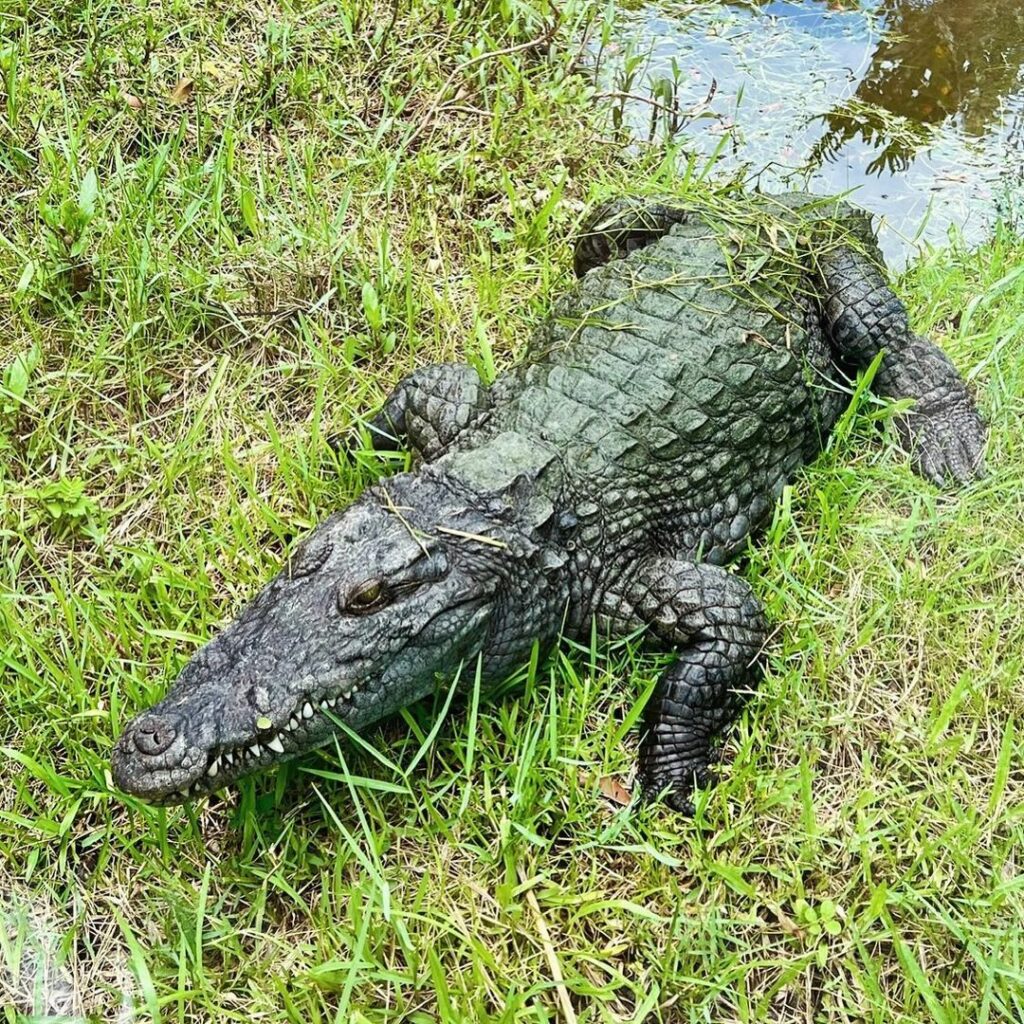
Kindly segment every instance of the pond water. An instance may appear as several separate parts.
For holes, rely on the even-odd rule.
[[[706,157],[718,152],[718,170],[745,172],[752,184],[768,191],[805,187],[832,193],[853,190],[852,200],[882,216],[881,239],[888,258],[900,266],[924,243],[943,244],[955,228],[970,245],[984,240],[998,216],[1017,222],[1024,206],[1024,0],[764,0],[743,5],[676,3],[668,1],[623,10],[597,53],[598,76],[616,119],[638,139],[679,138],[688,152]]]

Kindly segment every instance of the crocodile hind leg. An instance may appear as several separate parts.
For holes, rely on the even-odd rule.
[[[378,451],[398,451],[405,447],[411,449],[419,461],[430,462],[445,450],[448,445],[483,412],[490,407],[490,395],[474,369],[466,364],[445,363],[428,365],[414,371],[399,382],[382,407],[367,423],[374,449]]]
[[[646,626],[645,643],[653,649],[674,651],[677,659],[663,672],[646,709],[639,758],[639,782],[644,798],[653,798],[664,792],[669,806],[689,814],[694,810],[690,799],[694,787],[708,783],[715,739],[737,716],[764,673],[760,658],[767,628],[759,605],[745,581],[722,568],[706,564],[656,557],[643,560],[622,593],[605,597],[603,622],[624,634]]]
[[[962,485],[984,474],[982,462],[987,429],[964,382],[949,358],[934,343],[911,332],[905,307],[893,293],[874,259],[849,246],[826,248],[815,260],[823,286],[825,320],[837,361],[854,369],[866,369],[880,352],[884,352],[873,382],[875,392],[887,398],[915,400],[911,409],[895,421],[903,447],[909,451],[915,472],[940,486],[951,480]]]
[[[675,224],[684,222],[690,214],[683,206],[672,206],[672,200],[624,196],[609,200],[596,207],[585,219],[575,242],[574,269],[577,277],[582,277],[587,271],[649,244],[661,237]]]

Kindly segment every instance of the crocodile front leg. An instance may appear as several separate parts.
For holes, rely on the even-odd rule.
[[[915,472],[940,486],[950,480],[963,485],[982,475],[986,427],[963,380],[948,357],[934,343],[911,332],[905,307],[890,288],[876,264],[867,256],[846,245],[824,251],[816,260],[824,288],[824,310],[837,360],[855,369],[866,369],[880,351],[884,353],[872,387],[880,395],[896,399],[913,398],[914,406],[896,421],[902,445],[910,453]]]
[[[404,447],[410,448],[419,461],[430,462],[443,452],[465,428],[491,405],[490,395],[474,369],[466,364],[445,363],[428,365],[414,371],[399,382],[380,410],[367,424],[376,451],[397,451]]]
[[[645,713],[639,760],[639,780],[643,796],[650,799],[664,792],[671,808],[693,814],[692,790],[709,782],[715,737],[736,718],[764,672],[759,656],[767,632],[761,608],[745,581],[719,567],[660,557],[643,559],[620,594],[608,594],[604,600],[602,620],[615,631],[626,635],[646,625],[645,643],[653,649],[674,651],[677,657],[660,678]]]

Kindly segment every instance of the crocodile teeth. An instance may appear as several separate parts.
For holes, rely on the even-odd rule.
[[[234,753],[231,751],[227,751],[223,756],[224,759],[229,766],[232,766],[234,762]]]
[[[336,707],[339,698],[336,696],[329,699],[326,703],[332,708]]]
[[[210,765],[207,771],[207,775],[212,778],[218,774],[220,766],[220,758],[216,758]]]
[[[283,754],[285,750],[278,736],[276,736],[266,743],[266,745],[269,749],[279,754]]]
[[[189,787],[183,787],[178,790],[179,795],[187,799],[190,795],[190,791]]]
[[[293,716],[290,721],[288,727],[289,731],[294,731],[299,725],[299,721],[297,717]]]
[[[325,711],[332,703],[330,700],[326,698],[320,701],[320,708]]]
[[[255,758],[261,757],[262,750],[260,745],[261,744],[257,743],[252,745],[248,748],[249,753]]]
[[[303,718],[308,719],[312,717],[314,713],[314,711],[310,703],[307,701],[303,706],[302,710],[302,714]]]

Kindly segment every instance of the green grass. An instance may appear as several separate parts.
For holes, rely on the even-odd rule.
[[[43,977],[41,939],[73,988],[66,1010],[112,1021],[126,988],[141,1021],[282,1021],[1019,1021],[1024,1015],[1022,702],[1024,498],[1023,242],[1004,233],[978,254],[953,250],[928,257],[900,282],[917,326],[937,337],[974,381],[992,428],[988,480],[952,498],[917,480],[863,407],[786,497],[748,572],[777,626],[770,675],[728,745],[728,764],[692,822],[657,810],[624,811],[601,794],[609,779],[627,781],[635,746],[632,722],[657,668],[623,648],[564,649],[490,698],[473,686],[436,726],[448,693],[368,736],[192,807],[155,811],[114,793],[107,774],[110,745],[129,716],[155,699],[191,653],[280,563],[293,540],[387,466],[338,463],[325,439],[349,428],[415,362],[465,357],[489,375],[509,361],[568,277],[570,233],[586,203],[629,184],[664,188],[669,172],[656,154],[625,168],[572,64],[591,10],[566,2],[556,25],[544,3],[240,3],[8,0],[0,6],[0,348],[0,665],[0,1021],[23,1021],[25,984]]]

